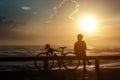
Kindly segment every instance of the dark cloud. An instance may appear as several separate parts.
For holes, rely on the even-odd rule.
[[[8,41],[11,40],[9,41],[14,40],[26,40],[31,38],[31,36],[27,34],[22,33],[14,31],[15,32],[12,31],[10,32],[0,34],[0,39],[1,41],[6,40]]]
[[[30,36],[26,36],[28,35],[17,31],[17,28],[19,28],[19,26],[23,25],[21,26],[25,25],[25,23],[17,22],[16,22],[12,20],[6,20],[5,17],[0,16],[0,40],[17,40],[25,38],[28,38]]]

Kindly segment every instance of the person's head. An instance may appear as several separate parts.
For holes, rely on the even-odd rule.
[[[78,34],[77,37],[78,41],[81,41],[83,39],[83,35],[82,34]]]

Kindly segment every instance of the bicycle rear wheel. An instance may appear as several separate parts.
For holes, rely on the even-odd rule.
[[[44,60],[39,60],[40,57],[53,57],[51,55],[46,52],[41,52],[43,53],[39,53],[38,56],[37,54],[34,61],[35,65],[36,68],[40,70],[44,70],[45,64]],[[51,70],[51,68],[52,68],[54,64],[54,60],[52,59],[50,60],[48,60],[48,66],[47,70]]]
[[[70,70],[75,70],[79,67],[80,63],[80,60],[63,60],[63,67],[64,65],[65,69]],[[69,56],[77,56],[72,52],[68,52],[64,54],[64,57]]]

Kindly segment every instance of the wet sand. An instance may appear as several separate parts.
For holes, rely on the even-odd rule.
[[[120,80],[120,68],[106,68],[102,69],[98,71],[93,70],[91,71],[84,72],[80,70],[73,71],[61,70],[45,71],[0,71],[1,80]]]

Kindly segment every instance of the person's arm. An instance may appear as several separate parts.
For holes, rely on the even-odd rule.
[[[76,52],[76,42],[74,45],[74,52]]]
[[[84,49],[87,50],[87,46],[85,40],[84,43]]]

